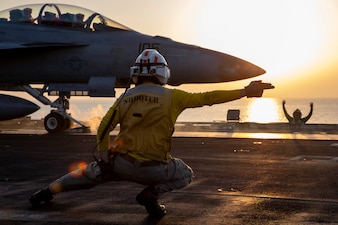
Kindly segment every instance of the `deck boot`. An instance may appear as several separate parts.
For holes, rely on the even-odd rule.
[[[30,196],[29,200],[31,204],[35,207],[39,205],[40,203],[44,202],[46,203],[52,200],[54,196],[52,192],[50,191],[49,187],[47,187],[45,188],[40,190],[36,192],[32,195]]]
[[[167,212],[165,207],[164,205],[160,205],[158,201],[159,194],[153,186],[148,186],[150,187],[145,188],[142,192],[137,195],[136,199],[139,204],[144,206],[149,214],[155,216],[164,216],[166,213]]]

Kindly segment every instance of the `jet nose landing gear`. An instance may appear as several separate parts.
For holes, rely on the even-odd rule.
[[[66,118],[63,117],[63,116],[56,112],[51,112],[51,113],[47,115],[44,119],[44,126],[47,131],[51,133],[56,133],[61,132],[65,130],[70,128],[71,124],[70,120]]]
[[[73,123],[73,122],[81,126],[81,128],[76,128],[77,132],[83,132],[87,133],[90,132],[90,128],[74,118],[66,111],[69,109],[69,104],[70,92],[58,92],[59,97],[53,102],[42,94],[47,90],[48,85],[46,85],[41,89],[34,88],[29,85],[21,85],[20,87],[29,94],[38,100],[42,103],[46,105],[50,105],[52,107],[57,109],[55,110],[51,110],[51,113],[47,115],[44,119],[44,126],[46,130],[50,133],[57,133],[62,132],[71,128]]]
[[[50,133],[58,133],[63,132],[70,129],[70,132],[76,132],[89,133],[91,129],[87,126],[76,120],[70,116],[70,114],[63,112],[54,111],[52,110],[50,114],[47,115],[44,119],[44,126],[46,130]],[[72,128],[72,126],[74,122],[80,125],[82,127]]]

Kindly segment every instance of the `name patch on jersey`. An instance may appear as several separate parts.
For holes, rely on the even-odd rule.
[[[135,96],[127,97],[124,99],[124,103],[130,103],[136,101],[146,102],[153,103],[159,103],[159,98],[154,96],[142,95],[137,95]]]

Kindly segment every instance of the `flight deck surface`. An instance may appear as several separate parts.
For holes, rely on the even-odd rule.
[[[337,182],[338,166],[338,140],[308,140],[300,139],[213,137],[173,137],[172,154],[188,163],[195,172],[195,178],[188,187],[163,195],[159,202],[166,204],[168,214],[161,218],[153,218],[148,215],[143,207],[137,204],[135,196],[143,189],[142,185],[126,182],[111,182],[86,190],[62,193],[56,196],[50,203],[33,209],[27,199],[31,194],[67,172],[70,168],[78,163],[92,161],[91,153],[96,143],[95,135],[87,134],[0,134],[0,149],[1,153],[0,164],[0,224],[9,224],[119,224],[233,224],[338,224],[338,186]]]

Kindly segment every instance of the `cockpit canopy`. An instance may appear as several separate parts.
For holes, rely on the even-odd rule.
[[[93,31],[100,31],[127,30],[131,29],[106,17],[87,9],[71,5],[63,4],[34,4],[32,5],[26,5],[13,8],[5,10],[0,12],[0,23],[27,23],[44,26],[52,26],[77,28],[81,28]]]

